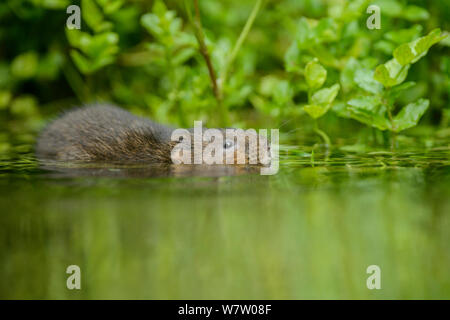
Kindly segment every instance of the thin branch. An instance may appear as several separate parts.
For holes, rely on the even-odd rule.
[[[196,38],[199,45],[199,49],[200,53],[203,57],[206,63],[210,79],[211,80],[213,93],[216,99],[218,104],[219,110],[221,112],[222,120],[225,124],[228,124],[228,115],[222,104],[223,96],[221,90],[218,83],[218,79],[214,68],[212,62],[207,46],[205,42],[205,38],[201,21],[201,18],[198,0],[194,0],[195,18],[194,20],[190,10],[190,6],[185,2],[189,18],[193,24]]]
[[[195,14],[195,23],[194,23],[196,31],[196,35],[200,48],[200,52],[206,62],[210,78],[212,83],[214,95],[216,96],[216,99],[221,99],[220,94],[217,82],[216,74],[210,57],[209,52],[204,39],[205,39],[203,32],[199,7],[198,0],[194,0]]]
[[[236,57],[250,30],[252,26],[261,7],[263,0],[258,0],[257,1],[250,14],[249,18],[248,18],[244,27],[228,59],[225,64],[222,76],[222,83],[226,83],[227,74],[230,67]]]
[[[198,0],[194,0],[195,16],[195,21],[193,18],[190,10],[190,6],[185,2],[189,18],[194,25],[195,35],[199,44],[200,52],[206,62],[213,89],[213,92],[218,103],[219,108],[222,115],[222,121],[226,124],[228,124],[228,117],[227,110],[225,110],[222,102],[223,98],[223,94],[222,90],[223,86],[226,82],[227,74],[229,69],[236,57],[242,45],[247,37],[264,0],[257,0],[235,45],[227,61],[226,62],[220,79],[217,78],[216,73],[213,67],[209,53],[204,39],[205,39],[202,26]]]
[[[314,130],[323,140],[327,148],[331,146],[331,142],[330,139],[327,134],[318,127],[318,123],[317,119],[314,119]]]

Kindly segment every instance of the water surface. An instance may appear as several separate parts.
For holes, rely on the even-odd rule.
[[[29,146],[14,146],[0,155],[0,298],[78,298],[195,299],[218,298],[272,299],[359,298],[450,298],[450,149],[447,142],[429,148],[393,150],[368,150],[356,152],[354,147],[328,151],[293,145],[283,147],[279,174],[272,176],[261,176],[253,170],[230,168],[172,168],[153,166],[127,166],[108,164],[90,166],[73,164],[40,163],[35,160]],[[82,275],[82,290],[66,289],[66,267],[73,264],[80,266]],[[366,285],[368,265],[378,265],[382,271],[381,290],[368,290]]]

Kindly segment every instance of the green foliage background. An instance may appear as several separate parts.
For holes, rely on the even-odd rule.
[[[196,36],[194,1],[54,0],[5,0],[0,5],[0,122],[14,132],[35,131],[42,127],[46,119],[71,106],[97,101],[111,101],[139,114],[144,114],[164,123],[191,127],[194,120],[203,119],[210,125],[261,126],[276,127],[291,119],[286,128],[292,129],[317,125],[308,115],[320,119],[322,129],[334,133],[337,126],[340,135],[353,134],[355,128],[367,132],[365,125],[382,130],[398,131],[414,126],[425,112],[422,124],[445,130],[449,123],[450,62],[449,49],[450,37],[444,38],[449,27],[450,5],[449,1],[363,0],[311,0],[257,1],[253,0],[199,1],[203,34],[219,83],[220,97],[214,94],[205,60],[201,54]],[[374,77],[375,69],[393,58],[395,49],[431,32],[435,27],[443,30],[426,56],[410,66],[407,76],[391,103],[387,102],[383,87]],[[381,6],[381,30],[369,30],[366,26],[367,8],[371,3]],[[66,8],[71,4],[80,5],[82,18],[81,30],[68,30]],[[241,46],[235,46],[252,12],[257,14]],[[310,81],[305,70],[318,71]],[[394,125],[396,114],[402,124]],[[321,86],[327,90],[314,95]],[[429,109],[424,101],[430,100]]]
[[[195,0],[164,1],[136,0],[1,0],[0,5],[0,235],[0,298],[208,299],[364,299],[450,299],[450,169],[449,42],[450,0],[198,0],[202,29],[196,19]],[[175,168],[167,178],[151,166],[135,167],[110,164],[91,167],[66,163],[56,166],[36,161],[32,151],[37,132],[54,116],[66,109],[95,101],[111,101],[133,112],[173,125],[192,126],[194,120],[206,120],[208,126],[281,127],[280,172],[276,175],[205,176],[204,167],[190,176],[181,168]],[[82,269],[82,290],[66,290],[66,268],[75,263]],[[67,7],[73,3],[82,6],[81,30],[66,29]],[[382,268],[382,290],[368,290],[366,268],[374,263]],[[371,3],[381,6],[381,30],[368,30],[366,9]],[[204,55],[203,39],[218,81],[215,92]],[[394,140],[400,148],[387,150]],[[334,148],[323,148],[322,141]]]

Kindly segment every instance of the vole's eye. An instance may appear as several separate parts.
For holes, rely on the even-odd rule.
[[[232,147],[234,145],[233,141],[229,140],[226,140],[223,145],[224,150],[225,149],[228,149]]]
[[[182,136],[179,137],[179,142],[183,141],[184,137]]]

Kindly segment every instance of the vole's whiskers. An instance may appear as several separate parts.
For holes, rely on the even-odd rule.
[[[286,120],[277,128],[280,129],[287,124],[293,120],[292,118],[287,120]]]
[[[290,134],[296,131],[300,130],[300,128],[296,128],[287,132],[286,133],[286,134]]]

